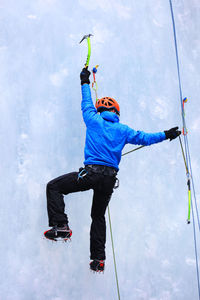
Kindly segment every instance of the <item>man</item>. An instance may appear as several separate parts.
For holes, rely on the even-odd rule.
[[[84,163],[85,167],[76,172],[69,173],[59,177],[51,181],[47,184],[47,206],[50,230],[47,230],[44,234],[47,239],[54,240],[62,239],[66,240],[70,238],[72,233],[68,225],[68,218],[64,211],[65,207],[64,200],[64,195],[75,192],[93,189],[93,199],[91,213],[92,222],[90,232],[90,259],[91,257],[90,269],[98,272],[104,270],[105,260],[106,225],[105,220],[105,213],[113,191],[115,184],[123,147],[128,143],[142,145],[149,145],[160,142],[166,139],[174,139],[181,134],[177,127],[171,129],[167,131],[155,133],[147,133],[140,131],[136,131],[125,125],[119,123],[120,108],[118,102],[112,98],[105,97],[97,101],[94,108],[91,96],[89,81],[90,72],[85,67],[80,74],[82,90],[82,101],[81,105],[83,118],[87,128],[85,146],[85,159]]]

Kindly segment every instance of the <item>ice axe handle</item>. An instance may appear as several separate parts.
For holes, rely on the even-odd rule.
[[[86,62],[85,66],[87,69],[89,64],[91,53],[91,48],[90,37],[87,37],[88,49],[88,53]]]

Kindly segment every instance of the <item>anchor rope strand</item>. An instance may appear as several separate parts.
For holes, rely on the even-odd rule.
[[[113,240],[112,227],[110,213],[109,204],[108,207],[108,211],[109,223],[110,229],[111,241],[112,245],[113,257],[115,270],[115,274],[117,286],[118,298],[120,300],[119,284],[118,279],[117,268],[115,256],[114,242]]]
[[[179,63],[179,59],[177,43],[176,34],[175,24],[174,15],[173,11],[172,0],[169,0],[171,15],[173,31],[174,41],[175,51],[176,57],[177,71],[179,87],[180,98],[182,115],[182,120],[184,132],[186,133],[186,124],[183,107],[182,102],[183,99],[182,94],[181,80]],[[185,155],[186,169],[192,181],[193,195],[194,195],[196,214],[197,214],[198,224],[199,224],[198,210],[197,209],[196,195],[194,187],[194,183],[192,173],[191,157],[190,156],[189,146],[187,134],[184,134]],[[194,213],[193,202],[191,198],[192,217],[193,221],[193,228],[194,246],[195,250],[196,268],[198,287],[198,294],[200,300],[200,285],[199,276],[198,257],[197,244],[195,219]]]

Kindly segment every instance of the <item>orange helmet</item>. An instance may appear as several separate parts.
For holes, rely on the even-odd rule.
[[[108,97],[104,97],[102,98],[97,100],[95,106],[98,112],[100,112],[104,110],[105,109],[107,110],[114,109],[119,116],[120,114],[120,109],[119,105],[115,99]]]

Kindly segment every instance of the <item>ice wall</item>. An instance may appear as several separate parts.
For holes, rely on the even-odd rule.
[[[106,269],[104,275],[96,275],[89,272],[89,240],[91,191],[66,196],[66,206],[73,234],[71,244],[52,243],[42,239],[42,234],[48,227],[46,208],[45,187],[47,182],[57,176],[77,169],[82,166],[85,131],[80,109],[81,96],[79,74],[86,58],[87,44],[78,44],[84,34],[93,33],[91,67],[100,64],[97,76],[100,97],[109,95],[117,99],[121,107],[121,121],[136,129],[152,132],[165,130],[177,125],[181,126],[180,105],[172,26],[169,2],[161,0],[127,1],[84,0],[74,1],[55,0],[0,1],[0,145],[1,234],[0,263],[1,268],[0,283],[1,289],[0,300],[66,300],[117,299],[117,294],[109,229],[107,231],[107,252]],[[197,288],[192,225],[186,225],[187,211],[187,190],[184,166],[178,140],[148,147],[123,158],[120,167],[120,188],[115,191],[110,206],[121,297],[126,300],[197,299]],[[200,193],[198,182],[200,169],[199,144],[200,107],[198,101],[200,90],[199,68],[200,64],[199,51],[200,5],[198,0],[173,0],[176,24],[181,76],[184,96],[189,98],[186,108],[186,114],[196,190],[198,198]]]

